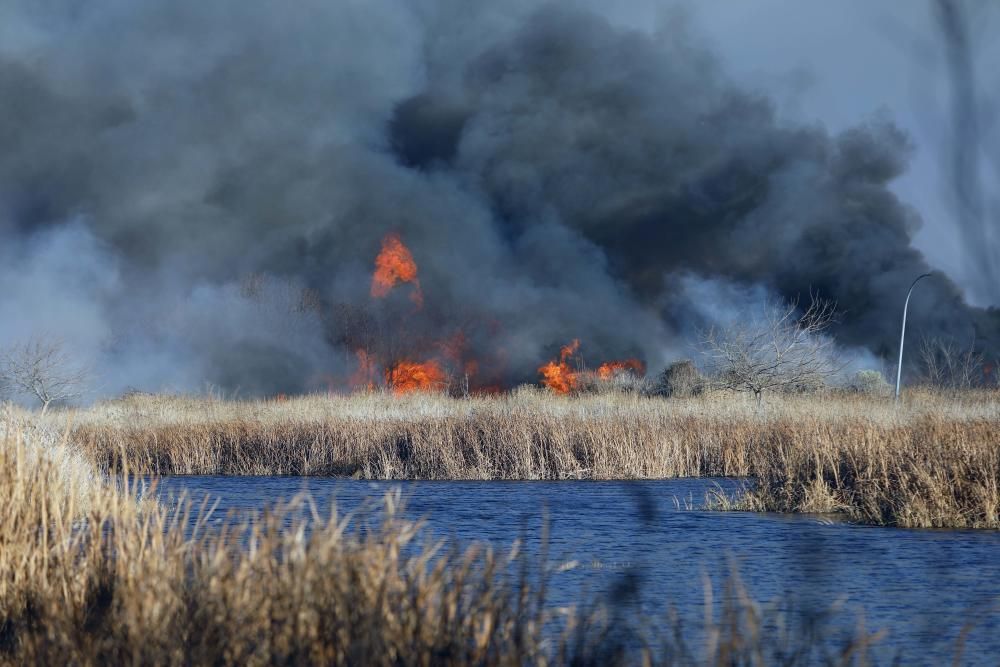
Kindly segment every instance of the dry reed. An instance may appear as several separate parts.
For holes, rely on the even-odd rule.
[[[770,664],[781,655],[785,664],[864,664],[874,637],[860,629],[846,646],[814,632],[794,633],[792,624],[773,620],[768,609],[753,602],[735,578],[720,602],[707,601],[701,644],[694,646],[678,619],[667,616],[650,630],[601,604],[586,611],[552,610],[545,603],[545,583],[555,570],[542,560],[532,564],[513,553],[500,557],[488,548],[473,546],[462,552],[420,540],[421,523],[401,519],[395,511],[399,496],[387,495],[381,521],[365,530],[353,529],[348,517],[315,515],[309,530],[302,521],[286,527],[287,510],[272,512],[251,523],[214,527],[203,513],[192,525],[185,509],[172,512],[153,502],[139,502],[127,488],[87,477],[85,468],[62,465],[55,451],[40,441],[32,425],[7,417],[0,439],[0,491],[8,510],[0,532],[0,664],[162,664],[166,665],[363,664],[377,665],[654,664]]]
[[[849,394],[773,396],[761,410],[743,397],[719,393],[685,400],[624,395],[564,397],[523,389],[510,395],[462,400],[436,395],[393,395],[311,396],[280,401],[225,401],[182,397],[138,396],[101,404],[74,416],[73,438],[103,471],[118,471],[124,459],[140,474],[268,474],[339,475],[373,479],[637,479],[703,476],[751,476],[758,481],[741,506],[774,511],[842,512],[859,522],[917,527],[1000,527],[1000,392],[933,393],[912,391],[904,403]]]

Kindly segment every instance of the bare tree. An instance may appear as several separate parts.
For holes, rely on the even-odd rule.
[[[920,345],[920,356],[923,367],[925,381],[934,386],[952,389],[966,389],[982,385],[987,376],[985,358],[976,350],[975,341],[965,350],[953,339],[923,338]]]
[[[786,305],[769,304],[762,314],[741,319],[725,329],[713,328],[704,334],[703,352],[716,387],[753,394],[759,407],[765,392],[813,390],[822,387],[828,379],[844,368],[832,339],[825,334],[837,317],[834,303],[813,297],[807,309],[800,315],[797,301]]]
[[[87,370],[74,362],[60,339],[41,336],[26,342],[13,345],[0,352],[0,387],[33,396],[40,401],[43,415],[52,403],[70,400],[82,395],[89,374]]]

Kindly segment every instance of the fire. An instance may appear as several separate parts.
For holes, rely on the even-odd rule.
[[[462,329],[456,329],[448,336],[437,340],[422,338],[410,340],[404,349],[409,358],[395,362],[387,361],[387,357],[399,359],[399,348],[391,356],[363,335],[352,340],[365,341],[361,346],[353,345],[358,365],[346,382],[351,388],[372,390],[380,384],[397,394],[419,391],[451,389],[462,395],[502,391],[508,380],[503,370],[506,355],[502,347],[483,357],[474,358],[469,340]],[[589,388],[595,380],[609,380],[626,371],[644,376],[646,368],[643,362],[637,359],[612,360],[601,364],[596,371],[586,371],[579,356],[580,341],[575,339],[560,349],[559,357],[537,368],[543,385],[560,394],[568,394]],[[425,302],[418,274],[418,267],[413,255],[398,233],[390,232],[383,238],[380,251],[376,257],[370,292],[372,299],[386,298],[397,285],[410,284],[409,298],[419,309]],[[501,323],[494,321],[489,323],[489,335],[495,335]],[[482,326],[475,329],[477,340],[483,337]],[[405,328],[405,319],[399,323]]]
[[[630,359],[611,361],[601,364],[597,371],[598,377],[602,380],[609,380],[619,373],[628,371],[640,377],[645,375],[646,369],[644,363],[638,359],[630,358]]]
[[[469,344],[465,334],[462,330],[458,330],[455,334],[448,338],[437,342],[435,346],[440,350],[440,356],[448,370],[457,373],[463,374],[468,378],[475,376],[479,370],[479,363],[476,359],[468,358],[467,351]]]
[[[579,370],[579,364],[570,365],[577,355],[580,347],[580,340],[574,339],[571,343],[561,348],[558,362],[553,360],[537,369],[542,376],[542,384],[560,394],[568,394],[580,388],[588,385],[594,379],[609,380],[619,373],[630,372],[640,376],[644,375],[646,370],[645,365],[642,361],[633,358],[621,360],[608,361],[601,364],[595,373]]]
[[[418,363],[406,361],[402,361],[386,371],[385,377],[387,386],[396,394],[401,394],[415,391],[440,389],[446,382],[446,376],[438,362],[432,360],[422,363]]]
[[[459,330],[449,338],[436,342],[435,345],[440,351],[441,356],[446,360],[456,365],[460,365],[462,359],[468,344],[464,332]]]
[[[375,383],[377,364],[375,356],[364,349],[359,348],[355,352],[358,363],[358,367],[348,380],[349,387],[356,389],[363,388],[372,391],[375,387]]]
[[[575,338],[571,343],[561,348],[559,362],[551,361],[538,369],[542,377],[542,384],[560,394],[568,394],[577,387],[579,381],[577,372],[571,368],[569,362],[579,349],[580,341]]]
[[[398,283],[410,283],[414,288],[410,295],[410,299],[415,303],[418,308],[423,306],[423,295],[417,275],[418,269],[411,252],[403,243],[398,234],[388,233],[382,241],[382,248],[375,260],[375,270],[372,277],[371,294],[372,298],[384,298]]]

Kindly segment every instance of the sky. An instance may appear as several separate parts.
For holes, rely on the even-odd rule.
[[[674,4],[642,0],[617,4],[611,11],[616,20],[635,28],[654,31],[678,7],[684,8],[694,26],[708,41],[735,81],[767,91],[780,105],[781,114],[800,121],[820,123],[835,133],[874,115],[886,114],[910,136],[915,149],[909,169],[892,186],[902,200],[918,209],[924,224],[913,240],[932,266],[947,273],[963,288],[969,301],[982,306],[1000,304],[1000,289],[985,294],[972,288],[971,278],[966,275],[961,244],[955,229],[947,177],[950,91],[944,65],[945,58],[932,3],[913,0],[705,0]],[[979,7],[982,20],[974,26],[973,40],[977,47],[980,82],[985,90],[1000,78],[1000,46],[988,44],[991,31],[1000,28],[1000,11],[991,11],[988,0]]]

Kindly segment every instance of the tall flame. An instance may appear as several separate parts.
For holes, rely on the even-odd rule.
[[[422,363],[417,363],[403,360],[399,362],[394,366],[386,371],[386,383],[396,395],[416,391],[437,390],[442,388],[446,383],[445,373],[437,362],[433,360]]]
[[[645,364],[637,359],[632,358],[628,359],[604,362],[597,370],[598,377],[602,380],[610,380],[616,375],[623,372],[631,372],[639,377],[644,376],[646,371]]]
[[[414,288],[410,295],[410,299],[420,308],[423,304],[423,295],[417,275],[418,271],[416,263],[410,251],[403,243],[398,234],[390,233],[383,238],[381,250],[375,260],[375,270],[372,277],[371,294],[372,298],[384,298],[398,283],[410,283]]]
[[[356,371],[348,378],[348,385],[353,389],[364,389],[370,391],[374,390],[377,364],[376,358],[365,349],[360,348],[355,351],[358,363]]]
[[[578,386],[579,379],[577,373],[570,366],[569,362],[579,349],[580,343],[579,339],[574,339],[571,343],[561,348],[559,362],[551,361],[538,369],[542,377],[542,384],[560,394],[568,394]]]
[[[347,381],[350,387],[373,389],[379,382],[380,373],[385,386],[396,394],[425,390],[441,390],[455,382],[458,390],[467,393],[502,391],[503,374],[496,369],[497,363],[503,364],[504,355],[502,349],[486,361],[486,368],[469,355],[469,343],[463,331],[459,330],[447,338],[436,341],[415,342],[424,350],[413,355],[426,360],[420,363],[405,359],[386,366],[368,347],[356,349],[357,368]],[[645,374],[645,364],[637,359],[612,360],[601,364],[595,372],[584,372],[578,356],[581,341],[575,339],[560,349],[559,357],[537,368],[543,385],[560,394],[568,394],[586,387],[595,379],[610,380],[620,373],[630,372],[640,376]],[[376,258],[370,291],[372,298],[384,298],[398,285],[407,283],[412,287],[409,297],[418,308],[423,306],[424,299],[414,257],[397,233],[389,232],[382,240],[381,249]]]
[[[436,342],[436,346],[439,350],[440,357],[449,371],[459,374],[463,374],[468,378],[475,376],[479,370],[479,361],[468,357],[467,350],[469,345],[465,333],[459,329],[455,334],[448,338]]]

